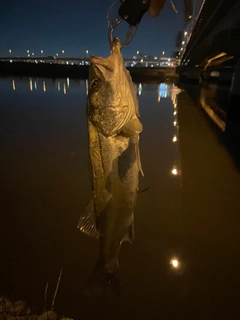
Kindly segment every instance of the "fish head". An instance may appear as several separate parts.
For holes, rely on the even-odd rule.
[[[131,96],[136,93],[131,87],[133,85],[124,64],[124,60],[121,51],[121,45],[119,39],[113,39],[112,48],[110,56],[106,58],[91,56],[90,60],[91,62],[89,73],[89,82],[87,111],[88,117],[95,127],[101,131],[101,133],[107,137],[115,135],[120,132],[122,127],[130,120],[135,112],[135,105],[136,100]]]

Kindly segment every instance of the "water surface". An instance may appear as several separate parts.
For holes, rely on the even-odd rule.
[[[55,305],[57,311],[78,319],[230,319],[239,314],[240,256],[240,232],[239,203],[240,177],[237,165],[221,139],[221,131],[208,117],[201,107],[196,105],[186,91],[181,92],[172,84],[136,84],[142,121],[144,129],[140,137],[140,147],[144,177],[140,179],[140,190],[150,188],[139,195],[135,212],[135,239],[133,244],[124,243],[121,248],[120,259],[122,290],[120,297],[85,297],[82,292],[86,279],[95,265],[98,255],[98,242],[80,233],[76,226],[80,215],[84,210],[91,197],[88,166],[86,117],[85,113],[87,86],[85,81],[66,79],[0,78],[1,176],[0,182],[1,192],[1,249],[0,284],[3,293],[15,297],[26,297],[35,306],[43,310],[45,285],[49,283],[47,306],[51,304],[60,269],[64,268]],[[179,264],[177,269],[170,263],[174,258]]]

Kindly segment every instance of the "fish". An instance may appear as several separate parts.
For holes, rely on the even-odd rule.
[[[119,269],[118,255],[122,242],[127,241],[132,242],[134,238],[134,210],[137,199],[139,184],[139,173],[143,174],[140,157],[139,142],[139,134],[144,130],[140,120],[139,107],[135,89],[129,72],[125,67],[121,51],[121,45],[119,39],[113,39],[110,56],[106,58],[91,56],[89,72],[87,106],[86,110],[88,133],[88,143],[92,199],[84,212],[80,217],[77,227],[84,233],[99,240],[100,248],[99,258],[92,277],[95,287],[92,293],[111,291],[120,294]]]

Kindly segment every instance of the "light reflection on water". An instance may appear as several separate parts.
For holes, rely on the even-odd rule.
[[[29,82],[29,91],[41,91],[46,92],[49,87],[52,88],[54,82],[54,86],[59,93],[67,94],[69,89],[73,86],[76,86],[76,82],[80,82],[80,86],[84,85],[87,95],[88,93],[88,80],[82,80],[71,82],[71,85],[69,78],[63,79],[49,80],[44,80],[40,78],[33,78],[31,77],[24,79],[24,83]],[[151,90],[156,90],[157,96],[157,101],[160,102],[162,98],[168,98],[172,95],[172,99],[176,96],[176,92],[172,91],[172,85],[166,83],[154,84],[145,84],[139,83],[134,85],[138,96],[140,96]],[[18,82],[22,84],[23,80],[17,79],[19,80],[11,79],[13,92],[18,89]],[[174,88],[178,88],[177,87],[173,85]],[[175,104],[175,97],[173,103]],[[21,86],[21,90],[23,89]]]
[[[88,93],[88,80],[73,80],[73,81],[68,78],[64,79],[48,79],[36,78],[28,77],[30,78],[21,79],[17,78],[9,79],[13,91],[26,90],[28,86],[28,91],[39,91],[46,92],[47,90],[51,90],[54,88],[60,93],[67,94],[69,89],[74,87],[75,88],[80,86],[85,88],[85,91],[87,95]],[[9,81],[4,81],[5,83]],[[0,82],[2,81],[1,79]]]

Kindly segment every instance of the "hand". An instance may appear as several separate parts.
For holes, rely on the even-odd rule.
[[[150,6],[148,12],[150,16],[154,18],[155,17],[157,17],[160,13],[166,1],[167,0],[151,0],[150,2]]]

